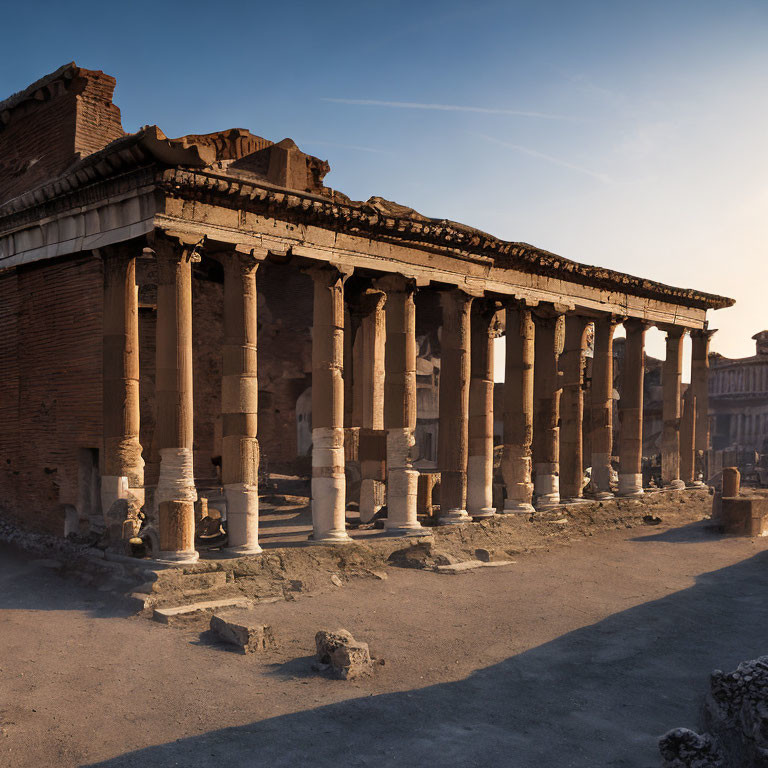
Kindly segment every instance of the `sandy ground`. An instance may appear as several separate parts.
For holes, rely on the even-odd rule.
[[[512,565],[455,576],[388,567],[386,581],[354,581],[335,591],[259,608],[278,636],[280,649],[266,656],[243,656],[218,645],[194,622],[171,627],[121,613],[104,594],[76,586],[39,562],[6,547],[0,551],[0,766],[98,766],[116,768],[155,766],[371,766],[548,766],[659,766],[656,738],[671,726],[697,726],[699,706],[712,668],[732,669],[738,662],[768,652],[768,541],[717,536],[696,523],[683,526],[616,530],[547,551],[521,556]],[[309,670],[315,630],[343,627],[370,643],[372,653],[386,661],[371,678],[348,683],[321,678]]]

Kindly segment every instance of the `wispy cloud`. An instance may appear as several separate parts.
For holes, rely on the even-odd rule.
[[[612,179],[606,174],[596,172],[584,167],[547,154],[531,148],[516,144],[507,142],[493,137],[482,134],[474,134],[486,141],[521,153],[526,155],[544,160],[549,163],[555,165],[586,175],[607,184],[613,183]]]
[[[332,98],[327,97],[320,100],[327,102],[363,106],[371,106],[404,109],[472,113],[502,115],[555,120],[575,121],[580,119],[563,115],[544,113],[536,111],[518,110],[502,108],[430,103],[392,101],[368,99]]]
[[[359,145],[333,142],[303,139],[297,140],[297,144],[302,145],[327,147],[345,149],[356,151],[379,154],[390,155],[396,154],[389,150]]]

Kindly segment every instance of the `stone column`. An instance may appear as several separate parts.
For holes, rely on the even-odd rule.
[[[594,499],[612,498],[611,483],[612,468],[611,463],[613,436],[613,334],[618,321],[614,316],[608,315],[595,320],[594,351],[592,373],[592,462],[591,481]]]
[[[416,407],[416,359],[414,283],[399,275],[389,275],[376,282],[378,286],[386,291],[386,335],[385,356],[384,411],[384,427],[386,431],[387,480],[387,519],[384,528],[391,533],[404,534],[418,534],[423,530],[417,519],[418,473],[412,465],[417,414]]]
[[[186,563],[197,561],[198,555],[194,548],[194,503],[197,499],[193,468],[193,371],[191,282],[191,263],[201,260],[194,247],[165,238],[157,238],[154,245],[158,269],[156,351],[156,441],[160,456],[160,473],[155,498],[158,510],[160,551],[158,559],[165,562]]]
[[[472,297],[457,288],[441,292],[442,309],[441,366],[439,390],[439,414],[438,461],[441,474],[440,499],[441,508],[439,522],[445,524],[459,523],[471,520],[466,511],[467,485],[469,385],[470,371],[470,313]]]
[[[138,291],[135,276],[136,256],[141,253],[142,245],[132,242],[101,249],[104,274],[103,323],[103,469],[101,480],[101,496],[102,512],[106,516],[112,503],[131,494],[144,504],[144,463],[139,437],[140,416],[139,395]]]
[[[507,300],[505,304],[505,367],[503,424],[504,442],[501,468],[506,490],[504,513],[530,513],[534,511],[532,504],[533,485],[531,481],[531,448],[533,432],[534,350],[535,327],[530,309],[514,300]]]
[[[563,352],[560,357],[560,368],[562,375],[560,455],[560,492],[563,502],[577,502],[583,499],[584,472],[583,465],[582,433],[583,427],[583,389],[586,337],[590,319],[582,316],[568,314],[565,320],[565,339]]]
[[[476,299],[471,310],[471,351],[469,401],[467,487],[467,512],[475,519],[494,516],[493,497],[493,475],[494,453],[493,437],[494,415],[493,399],[494,389],[494,340],[500,333],[495,300]]]
[[[222,257],[224,272],[224,335],[222,381],[222,481],[227,501],[228,550],[236,555],[257,553],[261,551],[258,541],[259,513],[258,489],[259,445],[257,437],[258,395],[257,362],[257,297],[256,274],[260,262],[266,254],[236,252]]]
[[[662,383],[663,389],[662,474],[663,486],[678,490],[684,488],[685,484],[680,478],[680,432],[681,400],[682,348],[686,329],[679,326],[666,326],[661,329],[667,332],[666,347],[666,357],[663,367]]]
[[[645,360],[644,343],[647,324],[643,320],[633,318],[624,322],[626,336],[622,392],[619,402],[620,435],[619,452],[619,477],[618,496],[643,496],[642,473],[643,422],[643,393]]]
[[[374,433],[380,433],[384,428],[385,336],[386,332],[385,309],[385,292],[368,289],[360,295],[351,310],[353,326],[357,327],[357,336],[354,343],[353,400],[353,425],[361,427],[359,443],[359,457],[361,476],[359,507],[361,522],[369,522],[384,504],[384,477],[383,472],[384,454],[369,455],[379,442]]]
[[[533,457],[534,487],[537,508],[547,508],[560,505],[559,472],[559,410],[561,390],[558,371],[559,356],[564,344],[564,319],[561,311],[551,305],[540,305],[533,313],[535,326],[534,401]]]
[[[710,340],[716,330],[691,330],[692,346],[691,377],[691,386],[696,402],[695,441],[695,462],[694,485],[702,487],[706,485],[709,473],[707,462],[710,443],[709,406],[709,350]]]
[[[343,360],[344,313],[343,290],[344,275],[333,266],[322,264],[308,270],[314,282],[314,298],[312,344],[312,496],[313,540],[325,542],[341,542],[350,540],[345,528],[345,502],[344,403]]]
[[[683,398],[680,432],[680,479],[688,487],[694,487],[695,457],[695,427],[697,404],[690,385]]]

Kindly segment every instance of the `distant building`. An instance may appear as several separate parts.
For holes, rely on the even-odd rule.
[[[717,354],[710,354],[709,400],[712,448],[716,450],[735,448],[761,451],[768,450],[768,330],[763,330],[752,337],[756,343],[756,354],[746,358],[730,359]]]

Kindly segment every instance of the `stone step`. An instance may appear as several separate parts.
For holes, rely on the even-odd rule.
[[[502,560],[489,562],[477,560],[471,560],[457,563],[444,565],[439,565],[435,567],[436,572],[446,574],[458,574],[474,570],[480,568],[496,567],[510,565],[515,563],[515,561]]]
[[[215,600],[203,601],[172,607],[155,608],[153,614],[154,620],[164,623],[168,623],[171,619],[192,614],[199,612],[212,611],[225,608],[249,608],[254,604],[250,599],[243,597],[231,597]]]

